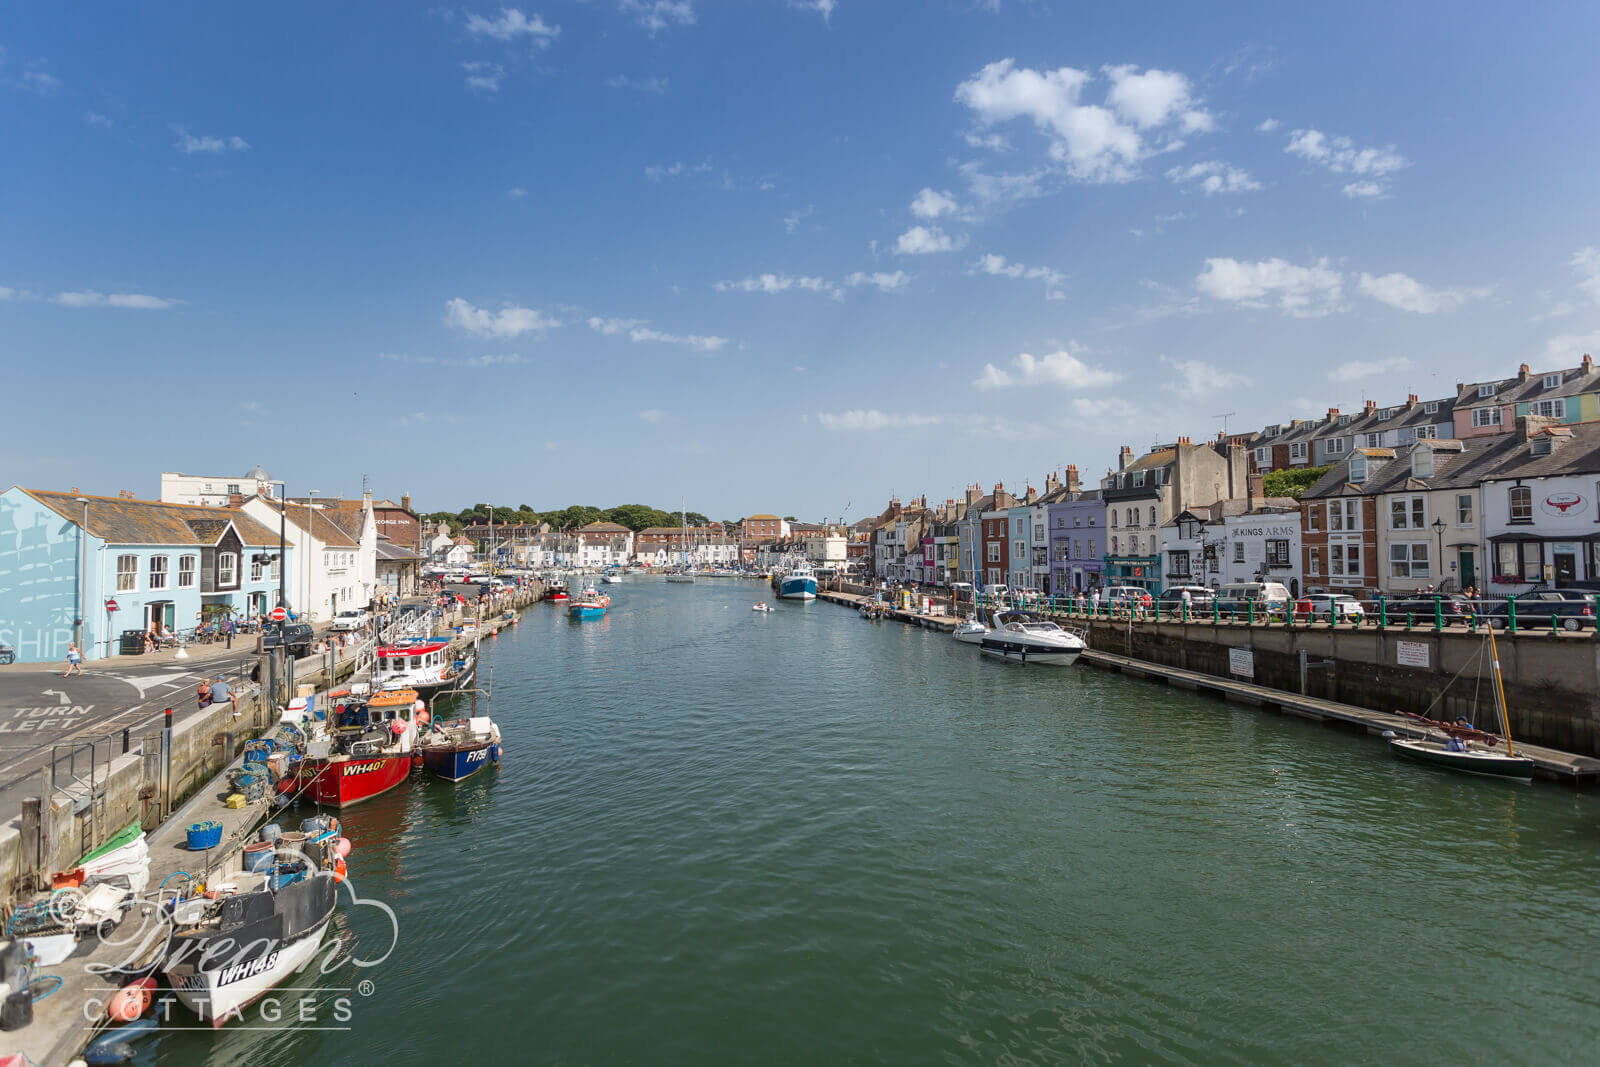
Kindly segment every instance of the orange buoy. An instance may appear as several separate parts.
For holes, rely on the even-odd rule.
[[[341,883],[347,878],[347,866],[345,860],[341,857],[336,860],[334,867],[334,877],[336,881]]]
[[[130,1023],[139,1019],[150,1006],[157,983],[153,977],[145,977],[129,984],[116,992],[111,998],[107,1008],[108,1016],[113,1022]]]

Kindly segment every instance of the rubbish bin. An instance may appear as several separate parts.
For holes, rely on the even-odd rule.
[[[123,630],[120,636],[119,655],[137,655],[143,653],[145,645],[145,630]]]

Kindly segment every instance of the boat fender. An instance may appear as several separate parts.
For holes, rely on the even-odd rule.
[[[336,849],[339,859],[347,858],[353,849],[352,843],[346,838],[340,837],[337,842]]]
[[[117,1064],[125,1062],[135,1055],[132,1042],[154,1031],[158,1025],[156,1017],[142,1019],[109,1032],[89,1046],[82,1057],[88,1065]]]
[[[406,724],[402,721],[397,719],[391,722],[391,732],[396,736],[402,735],[406,729]]]
[[[427,726],[431,720],[431,715],[425,710],[418,710],[415,715],[416,721],[420,726]]]
[[[336,882],[340,883],[344,882],[347,876],[347,866],[343,857],[336,860],[334,867],[334,877]]]
[[[112,1022],[131,1023],[140,1018],[150,1006],[157,983],[153,978],[147,977],[131,983],[118,990],[111,998],[107,1010],[108,1017]]]

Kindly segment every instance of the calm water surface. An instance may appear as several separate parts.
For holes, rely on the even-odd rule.
[[[605,620],[577,624],[549,605],[529,609],[518,629],[487,644],[506,762],[458,787],[421,779],[346,816],[355,886],[397,910],[400,944],[379,968],[336,967],[309,996],[309,1011],[330,1026],[335,997],[350,997],[350,1031],[169,1033],[140,1049],[145,1063],[601,1063],[1508,1062],[1591,1061],[1600,1032],[1600,802],[1566,789],[1463,779],[1396,762],[1368,738],[1100,672],[991,663],[946,636],[862,619],[834,605],[781,603],[770,617],[748,610],[767,590],[752,583],[675,584],[630,577]],[[387,948],[388,921],[371,909],[345,909],[338,922],[361,956]]]

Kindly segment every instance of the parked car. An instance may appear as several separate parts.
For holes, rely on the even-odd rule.
[[[308,654],[315,640],[315,636],[311,625],[306,623],[286,623],[283,628],[282,643],[295,658],[302,658]],[[263,651],[270,651],[279,647],[280,636],[277,625],[269,625],[261,636]]]
[[[364,629],[370,622],[370,616],[365,610],[355,609],[338,612],[331,623],[331,629],[335,631],[354,631]]]
[[[1595,627],[1593,594],[1577,589],[1545,589],[1527,592],[1506,600],[1485,602],[1481,613],[1489,625],[1497,630],[1508,626],[1509,604],[1514,599],[1518,627],[1549,627],[1553,622],[1569,632]]]
[[[1253,608],[1257,614],[1281,615],[1289,611],[1290,597],[1288,590],[1283,584],[1274,582],[1238,582],[1224,585],[1216,592],[1217,604],[1222,611],[1244,615]]]
[[[1359,623],[1363,621],[1365,613],[1360,601],[1348,594],[1316,593],[1302,596],[1296,603],[1295,610],[1297,615],[1305,615],[1314,621],[1319,620]]]
[[[1397,621],[1403,623],[1408,615],[1418,622],[1433,622],[1436,617],[1436,608],[1445,625],[1456,623],[1467,625],[1477,612],[1473,603],[1461,594],[1435,594],[1431,595],[1418,595],[1396,599],[1385,598],[1385,612],[1391,624]],[[1519,617],[1522,612],[1519,604]]]
[[[1140,586],[1122,585],[1111,585],[1103,588],[1101,592],[1101,603],[1116,608],[1129,608],[1143,604],[1150,595],[1148,590]]]
[[[0,642],[0,664],[12,664],[15,660],[15,650],[10,646]]]
[[[1191,585],[1170,586],[1163,590],[1156,599],[1159,607],[1165,611],[1181,612],[1187,594],[1191,613],[1202,611],[1211,614],[1216,597],[1215,591],[1205,586]]]

